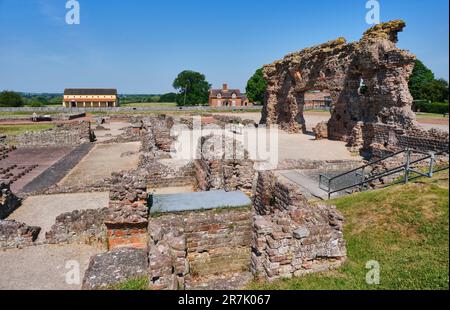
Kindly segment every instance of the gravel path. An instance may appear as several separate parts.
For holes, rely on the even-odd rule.
[[[85,245],[42,245],[40,246],[34,246],[21,249],[15,249],[4,251],[0,251],[0,290],[77,290],[81,289],[81,283],[71,284],[66,283],[66,274],[73,269],[69,269],[71,265],[66,265],[68,261],[76,261],[79,265],[79,278],[81,282],[88,265],[91,257],[104,251],[103,250]]]

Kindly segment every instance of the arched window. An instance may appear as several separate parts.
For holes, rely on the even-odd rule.
[[[218,93],[217,96],[218,99],[221,99],[222,97],[221,93]]]

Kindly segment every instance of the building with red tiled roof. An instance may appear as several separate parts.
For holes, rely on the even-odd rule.
[[[223,84],[222,89],[211,89],[209,97],[209,105],[212,107],[235,107],[250,106],[252,105],[248,100],[246,96],[238,89],[229,89],[227,84]]]

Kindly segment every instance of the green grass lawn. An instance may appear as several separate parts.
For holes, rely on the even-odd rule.
[[[344,234],[347,243],[348,259],[345,265],[338,270],[291,279],[282,280],[269,284],[256,282],[250,285],[249,289],[262,289],[319,290],[328,289],[332,290],[345,289],[355,290],[364,289],[416,290],[421,289],[449,289],[449,203],[448,170],[436,174],[433,179],[422,178],[406,185],[399,185],[379,190],[361,193],[332,200],[330,204],[336,205],[346,218]],[[367,285],[365,279],[367,271],[365,267],[369,260],[379,261],[381,268],[380,285]]]
[[[443,119],[447,119],[448,121],[449,117],[447,116],[442,115],[444,114],[425,113],[416,113],[417,118],[420,119],[430,118]]]
[[[28,124],[26,125],[0,125],[0,135],[6,135],[10,136],[19,135],[24,133],[27,131],[40,131],[49,129],[55,126],[51,124]]]
[[[120,105],[123,107],[155,107],[159,108],[170,107],[175,107],[178,105],[175,103],[124,103]]]

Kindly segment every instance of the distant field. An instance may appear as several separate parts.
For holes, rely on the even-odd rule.
[[[177,106],[176,103],[123,103],[125,104],[121,104],[121,106],[126,107],[155,107],[159,108],[168,107],[175,107]]]
[[[0,111],[0,119],[5,118],[31,118],[33,113],[34,112],[24,111],[20,111],[8,112]],[[55,112],[48,111],[44,112],[40,112],[37,114],[44,115],[54,115],[59,113],[61,112]]]
[[[6,135],[10,136],[19,135],[24,133],[28,131],[41,131],[49,129],[55,126],[51,124],[28,124],[26,125],[0,125],[0,135]]]

